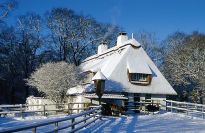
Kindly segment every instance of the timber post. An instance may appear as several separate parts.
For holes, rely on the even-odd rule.
[[[46,104],[44,104],[43,107],[43,115],[46,116],[45,108]]]
[[[23,105],[21,103],[20,106],[21,116],[23,119]]]
[[[36,127],[35,127],[33,128],[32,129],[32,133],[36,133]]]
[[[188,107],[189,107],[187,103],[186,105],[186,113],[188,116]]]
[[[55,133],[58,133],[58,122],[56,122],[55,125],[55,129],[56,129]]]

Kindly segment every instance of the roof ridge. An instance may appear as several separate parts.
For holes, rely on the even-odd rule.
[[[117,46],[117,45],[109,49],[108,49],[101,54],[97,55],[99,54],[96,54],[86,58],[86,59],[81,62],[84,63],[91,60],[99,57],[107,54],[118,50],[121,48],[125,47],[129,45],[133,47],[138,47],[138,48],[142,46],[137,44],[131,44],[134,43],[138,42],[134,39],[130,39],[126,41],[125,44],[121,45],[122,46]]]

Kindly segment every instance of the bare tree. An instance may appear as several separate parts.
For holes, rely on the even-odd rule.
[[[18,3],[14,0],[10,0],[2,2],[0,4],[0,21],[2,21],[5,17],[9,16],[8,15],[13,9],[17,4]]]
[[[43,40],[42,36],[41,35],[41,19],[38,15],[34,14],[25,14],[27,15],[19,16],[18,19],[16,27],[17,28],[11,27],[5,27],[1,29],[0,36],[0,64],[1,62],[0,68],[0,72],[2,76],[6,79],[10,89],[7,90],[10,91],[11,96],[12,100],[15,95],[14,93],[19,93],[21,90],[21,95],[22,101],[29,95],[29,91],[28,86],[25,86],[25,81],[23,81],[24,78],[28,78],[31,73],[36,67],[39,64],[37,50],[41,47]],[[39,51],[38,51],[39,54],[41,52]],[[24,99],[23,97],[24,94]]]
[[[190,93],[194,92],[194,95],[198,94],[199,99],[201,99],[200,103],[201,101],[202,103],[202,97],[204,97],[205,89],[204,91],[205,85],[205,48],[204,50],[205,44],[205,36],[201,34],[195,33],[189,36],[188,36],[183,40],[181,44],[174,47],[167,55],[165,59],[164,70],[165,75],[167,76],[174,86],[175,85],[188,86],[187,90],[184,91],[190,91]],[[192,97],[192,94],[189,94],[190,97]]]
[[[96,44],[102,40],[111,41],[113,34],[106,34],[108,31],[109,33],[114,30],[118,30],[117,26],[104,25],[97,22],[92,18],[88,16],[79,15],[75,14],[72,10],[57,8],[52,10],[52,11],[47,13],[47,25],[51,32],[51,35],[53,42],[57,47],[59,51],[60,60],[66,61],[70,63],[74,63],[75,65],[79,65],[82,60],[88,56],[93,53],[95,53],[97,45]]]
[[[79,70],[76,66],[72,64],[68,64],[65,62],[59,62],[57,63],[48,63],[44,64],[34,72],[32,74],[27,81],[27,83],[28,85],[36,88],[41,92],[45,93],[47,97],[57,102],[62,102],[64,99],[66,95],[66,91],[70,88],[75,86],[75,85],[79,84],[80,81]]]
[[[41,64],[43,63],[55,61],[64,60],[69,63],[73,63],[78,66],[80,62],[88,56],[95,53],[97,48],[98,43],[102,40],[107,40],[109,45],[114,45],[113,39],[116,35],[111,33],[119,30],[117,27],[109,24],[102,24],[96,21],[90,16],[77,15],[71,10],[58,8],[52,10],[47,14],[47,18],[43,21],[41,17],[37,14],[33,13],[28,13],[24,15],[17,16],[16,24],[10,27],[6,26],[6,22],[0,24],[0,74],[1,78],[5,79],[8,84],[8,88],[5,88],[9,95],[11,99],[12,103],[23,103],[26,97],[30,94],[30,90],[23,79],[28,78],[33,71]],[[31,94],[37,94],[36,92]],[[49,28],[47,29],[42,29],[43,28]],[[1,98],[1,92],[0,95]]]
[[[16,77],[18,77],[18,75],[20,75],[19,71],[19,67],[18,67],[16,59],[14,55],[15,47],[15,42],[16,38],[15,35],[15,31],[13,27],[3,27],[0,33],[0,78],[1,78],[5,79],[8,84],[7,88],[2,88],[5,89],[6,89],[7,94],[10,94],[6,96],[9,103],[14,103],[14,97],[15,91],[14,87],[15,85],[18,81]]]
[[[24,79],[25,78],[28,78],[29,74],[34,70],[37,62],[37,51],[41,46],[43,43],[43,39],[41,31],[42,25],[42,21],[40,16],[36,14],[30,13],[29,14],[23,15],[18,17],[17,24],[17,29],[16,33],[17,41],[17,47],[16,54],[19,64],[22,68],[24,76],[23,74]]]

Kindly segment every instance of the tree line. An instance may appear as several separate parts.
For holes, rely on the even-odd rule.
[[[100,23],[90,16],[80,15],[74,12],[73,10],[65,8],[54,8],[51,10],[46,12],[43,16],[35,13],[28,13],[18,16],[14,25],[10,26],[7,25],[5,19],[3,19],[7,16],[3,16],[0,24],[0,75],[1,85],[3,89],[1,95],[3,95],[1,102],[10,103],[19,103],[24,102],[31,92],[35,94],[35,90],[31,91],[31,89],[26,84],[25,78],[26,80],[35,69],[39,67],[39,65],[48,62],[56,62],[63,61],[78,66],[82,60],[91,55],[95,53],[99,42],[106,40],[110,47],[113,43],[117,35],[112,33],[119,32],[119,28],[115,25]]]

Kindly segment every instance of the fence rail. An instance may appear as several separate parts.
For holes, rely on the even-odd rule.
[[[174,112],[184,113],[184,114],[193,116],[200,117],[204,119],[205,117],[205,105],[201,104],[192,103],[184,102],[175,101],[169,100],[164,100],[166,101],[166,105],[167,111]]]
[[[49,131],[46,132],[49,133],[54,132],[56,133],[61,130],[71,128],[69,132],[74,132],[79,130],[87,126],[92,123],[101,118],[101,106],[99,106],[89,109],[91,110],[85,111],[79,114],[75,114],[68,116],[67,116],[63,118],[57,118],[53,120],[45,120],[41,122],[29,124],[28,125],[24,125],[16,127],[13,127],[5,129],[1,129],[0,132],[1,133],[6,133],[22,131],[27,130],[32,130],[32,133],[36,133],[38,127],[47,126],[53,124],[55,125],[55,129],[53,129]],[[64,122],[65,121],[71,121],[71,124],[69,124],[65,126],[59,126],[60,124],[60,122]],[[83,117],[83,119],[76,121],[76,118],[80,118],[78,117]],[[77,127],[75,126],[81,123],[84,123]],[[93,118],[92,120],[88,121],[88,120],[92,118]]]
[[[25,104],[9,105],[0,105],[0,116],[6,116],[8,114],[20,114],[23,118],[23,114],[28,113],[36,113],[40,112],[41,113],[45,116],[50,112],[62,112],[70,114],[72,114],[74,110],[77,110],[78,114],[81,111],[85,111],[90,108],[89,107],[88,105],[91,103],[66,103],[64,104],[41,104],[31,105]],[[30,109],[29,108],[32,107],[40,107],[40,109],[34,109],[36,110]],[[73,105],[78,105],[75,108],[71,107]],[[83,105],[83,107],[78,106],[80,105]],[[51,106],[55,106],[53,107],[51,109]]]

